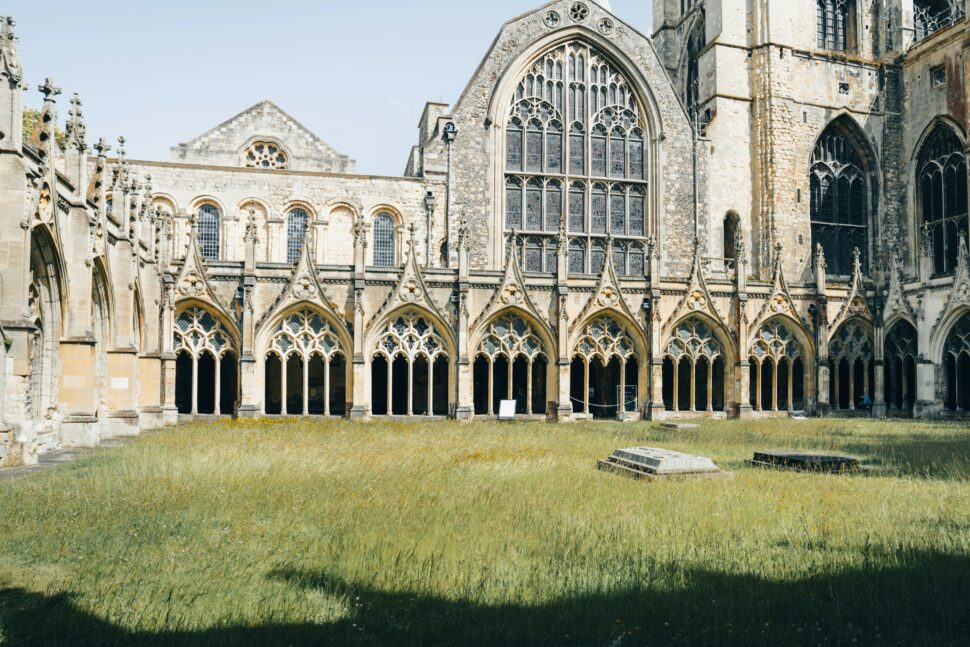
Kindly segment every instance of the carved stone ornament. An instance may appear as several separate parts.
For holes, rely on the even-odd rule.
[[[790,307],[790,303],[787,297],[782,294],[776,294],[773,298],[771,304],[771,310],[780,314],[788,311]]]
[[[598,297],[598,302],[600,306],[607,307],[614,307],[619,304],[620,296],[618,292],[611,286],[606,286],[600,293]]]
[[[697,311],[704,310],[708,304],[708,300],[705,294],[699,290],[695,290],[688,296],[688,305],[690,309]]]
[[[970,304],[970,282],[964,281],[954,289],[954,298],[958,303],[965,304]]]
[[[311,278],[307,276],[303,276],[294,281],[293,291],[293,295],[296,299],[303,300],[310,300],[317,296],[317,290],[316,286]]]
[[[550,29],[555,28],[559,26],[561,22],[561,17],[559,13],[555,11],[548,11],[545,15],[543,20],[545,25]]]
[[[862,298],[857,296],[849,303],[848,308],[850,314],[853,315],[860,316],[865,314],[867,310],[867,307],[865,302]]]
[[[179,292],[183,295],[189,297],[197,297],[203,295],[206,291],[204,278],[194,273],[188,273],[183,279],[179,285]]]
[[[576,2],[571,5],[569,12],[570,18],[575,22],[580,23],[586,21],[589,15],[589,8],[584,2]]]
[[[410,303],[418,301],[421,297],[421,287],[416,280],[411,279],[405,282],[402,286],[400,292],[400,297],[402,301]]]
[[[520,287],[514,284],[508,284],[503,290],[501,297],[502,302],[508,305],[517,305],[522,303],[524,299],[524,294]]]

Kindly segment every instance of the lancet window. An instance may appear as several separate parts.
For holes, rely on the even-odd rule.
[[[950,274],[955,270],[958,258],[960,237],[968,234],[967,160],[961,142],[949,127],[940,124],[930,136],[921,151],[918,168],[918,194],[924,229],[932,246],[935,274],[940,275]]]
[[[885,338],[884,346],[885,388],[885,400],[890,414],[905,415],[911,412],[915,402],[916,390],[916,368],[918,355],[917,330],[907,321],[900,321],[892,326]]]
[[[218,260],[220,256],[221,222],[221,212],[215,205],[207,204],[200,207],[198,213],[198,243],[202,257],[206,260]]]
[[[626,77],[601,52],[578,40],[558,47],[537,60],[519,83],[507,118],[505,137],[505,228],[536,238],[535,249],[555,250],[555,237],[564,219],[570,239],[570,273],[596,273],[596,254],[577,251],[580,245],[585,251],[609,235],[626,245],[629,241],[645,239],[647,194],[645,130],[641,108]],[[546,262],[550,255],[535,251],[530,271],[555,272],[555,264]],[[635,261],[617,268],[621,274],[637,274],[639,267]]]
[[[751,346],[750,353],[751,376],[750,383],[750,403],[755,411],[777,412],[804,409],[806,388],[806,358],[789,325],[785,321],[773,320],[761,327]]]
[[[447,347],[442,335],[426,317],[416,312],[408,312],[394,319],[382,335],[372,358],[372,414],[379,416],[448,416],[450,400],[449,393],[449,361]]]
[[[681,322],[676,328],[668,341],[663,362],[663,396],[666,411],[691,413],[723,411],[725,400],[725,355],[723,347],[716,338],[710,325],[698,318],[694,317]]]
[[[329,321],[315,311],[305,309],[285,317],[277,326],[272,336],[266,358],[265,401],[266,413],[285,415],[342,415],[345,411],[347,362],[337,331]]]
[[[570,394],[574,412],[599,418],[614,418],[624,412],[639,410],[638,378],[639,374],[639,355],[635,341],[627,328],[613,317],[604,316],[595,319],[585,326],[574,350],[570,375],[571,383]]]
[[[821,49],[844,52],[855,50],[855,0],[817,0],[817,45]]]
[[[495,320],[489,325],[485,336],[479,345],[474,367],[475,415],[497,415],[502,401],[516,401],[516,414],[544,414],[547,406],[546,387],[548,360],[539,337],[527,321],[517,315],[506,315]]]
[[[304,209],[294,209],[289,212],[287,219],[287,263],[294,264],[299,260],[304,244],[309,221],[309,215]]]
[[[198,307],[193,307],[183,311],[176,317],[174,332],[174,351],[177,357],[176,366],[176,403],[180,413],[185,414],[219,415],[232,413],[238,401],[238,358],[229,332],[210,312]]]
[[[374,245],[373,256],[374,266],[384,268],[393,267],[395,264],[395,223],[393,217],[389,214],[385,213],[381,213],[374,219],[373,228],[373,237]]]
[[[947,339],[943,357],[945,381],[945,406],[947,410],[964,413],[970,412],[970,314],[963,317],[954,327]]]
[[[829,344],[829,352],[831,364],[830,392],[832,408],[844,410],[854,410],[863,406],[867,395],[871,404],[874,396],[874,348],[871,332],[855,318],[841,326]]]
[[[870,204],[868,174],[861,155],[855,144],[837,124],[833,124],[823,134],[814,150],[810,174],[812,239],[814,248],[818,243],[822,244],[828,264],[828,273],[838,276],[850,276],[853,270],[853,249],[858,248],[862,254],[863,272],[868,267]]]

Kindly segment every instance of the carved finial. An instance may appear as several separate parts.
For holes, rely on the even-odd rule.
[[[248,243],[259,244],[258,235],[258,230],[256,212],[255,208],[251,207],[248,210],[248,216],[245,233],[244,242]]]
[[[70,145],[82,153],[87,150],[86,139],[86,129],[83,119],[83,114],[81,109],[82,103],[77,93],[74,93],[70,101],[71,106],[66,126],[66,134]]]
[[[22,69],[16,50],[16,38],[12,29],[16,23],[12,17],[0,17],[0,78],[5,78],[22,89],[23,76]]]
[[[746,252],[746,243],[743,231],[739,227],[735,237],[735,258],[738,263],[746,262],[747,253]]]
[[[931,229],[928,222],[924,222],[921,231],[921,252],[922,256],[930,258],[933,257],[933,242]]]
[[[125,146],[126,140],[124,136],[119,136],[117,141],[119,145],[118,152],[118,156],[119,162],[124,162],[126,158],[126,151]]]
[[[818,243],[816,249],[816,265],[818,269],[825,270],[827,266],[824,249],[821,243]]]
[[[48,77],[43,85],[39,86],[38,89],[45,97],[45,103],[50,102],[54,102],[56,96],[61,95],[62,89],[54,85],[54,81],[52,77]]]
[[[646,246],[646,256],[648,260],[652,260],[655,256],[656,252],[656,237],[652,235],[647,239]]]
[[[855,274],[861,274],[862,266],[861,256],[861,252],[858,247],[854,247],[852,252],[853,258],[853,270]]]
[[[611,257],[612,253],[613,243],[614,241],[612,235],[608,233],[605,238],[604,243],[605,241],[605,246],[607,257]]]
[[[517,258],[516,250],[518,246],[518,233],[514,228],[508,232],[507,235],[509,250],[509,260],[511,261]]]
[[[106,157],[106,154],[111,150],[111,146],[108,143],[105,138],[102,137],[94,146],[94,150],[98,153],[98,157]]]

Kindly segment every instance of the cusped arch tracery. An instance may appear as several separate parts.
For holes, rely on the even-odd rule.
[[[478,354],[492,360],[502,356],[512,361],[521,356],[531,361],[546,355],[541,337],[524,318],[516,314],[506,314],[495,318],[487,325],[481,341],[478,345]]]
[[[443,334],[439,331],[432,318],[416,310],[408,310],[392,316],[384,328],[377,342],[374,354],[391,361],[398,357],[412,360],[422,357],[432,362],[439,356],[449,356],[449,346]]]
[[[308,362],[313,356],[318,356],[328,362],[345,354],[339,331],[326,317],[311,309],[304,308],[283,317],[272,330],[272,334],[270,338],[268,352],[278,354],[282,359],[295,355]]]
[[[874,345],[870,328],[858,318],[852,318],[843,324],[833,335],[829,343],[829,353],[831,360],[835,363],[845,360],[851,364],[858,360],[869,362],[874,358]]]
[[[601,315],[594,318],[582,328],[580,335],[575,345],[574,355],[588,362],[598,359],[604,363],[608,363],[614,358],[625,360],[633,358],[639,358],[638,345],[630,331],[618,319],[608,315]]]
[[[750,355],[759,361],[770,359],[777,364],[783,360],[793,362],[798,359],[806,361],[806,350],[799,341],[796,333],[786,321],[776,317],[760,327],[751,344]]]
[[[718,339],[712,325],[698,317],[690,317],[677,324],[669,338],[664,352],[667,357],[676,362],[686,357],[695,362],[702,358],[712,362],[719,358],[725,358],[724,347]]]
[[[193,305],[182,310],[175,318],[174,337],[174,353],[184,352],[195,360],[205,353],[209,353],[214,357],[220,357],[229,352],[235,352],[234,338],[228,329],[214,314],[199,306]]]

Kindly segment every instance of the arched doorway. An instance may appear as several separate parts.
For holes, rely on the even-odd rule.
[[[547,385],[547,373],[548,363],[540,338],[526,320],[516,315],[507,315],[498,318],[489,324],[484,337],[479,345],[473,369],[473,389],[476,415],[498,415],[501,401],[515,399],[517,415],[544,415],[548,408]]]
[[[450,408],[450,364],[446,342],[429,318],[415,311],[401,313],[388,324],[380,338],[371,360],[371,414],[375,416],[419,416],[446,415]]]
[[[857,319],[851,319],[840,327],[829,343],[829,353],[831,365],[830,395],[832,408],[836,410],[853,411],[862,407],[866,397],[872,402],[874,395],[874,350],[871,329]]]
[[[805,352],[788,323],[777,319],[768,322],[760,328],[751,346],[750,354],[751,374],[750,384],[751,392],[750,403],[755,411],[776,412],[804,410],[806,406],[804,395],[807,390],[806,382],[808,378]]]
[[[885,398],[888,414],[896,416],[911,416],[916,398],[916,369],[918,348],[917,343],[917,331],[913,325],[901,319],[891,327],[885,338],[884,349],[884,376]]]
[[[303,309],[285,316],[273,329],[264,363],[265,399],[264,408],[266,415],[343,416],[346,408],[347,365],[338,332],[324,316],[310,309]]]
[[[238,359],[231,336],[223,324],[211,313],[201,307],[191,306],[178,314],[175,321],[176,383],[176,403],[181,415],[216,415],[231,414],[236,406],[238,387]],[[229,381],[229,385],[223,386],[223,378]]]
[[[966,314],[957,323],[948,336],[944,351],[945,406],[947,410],[964,414],[970,411],[970,314]]]
[[[711,326],[699,318],[692,317],[678,324],[668,341],[664,358],[663,370],[665,410],[675,412],[693,413],[700,412],[711,413],[725,411],[725,356],[723,347],[717,339]]]
[[[571,383],[571,398],[574,413],[605,419],[615,418],[621,413],[639,411],[640,395],[638,391],[640,361],[636,343],[627,328],[611,316],[600,316],[585,326],[573,352]]]

